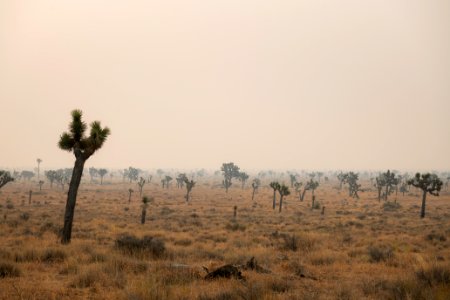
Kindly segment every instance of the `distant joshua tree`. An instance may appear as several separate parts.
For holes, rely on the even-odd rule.
[[[319,183],[312,178],[305,184],[305,185],[302,193],[300,197],[300,200],[303,201],[306,191],[310,190],[312,191],[312,195],[314,198],[314,193],[317,188],[319,185]]]
[[[42,189],[42,187],[44,183],[45,182],[41,180],[38,182],[39,188],[40,192]]]
[[[75,158],[75,162],[72,175],[70,182],[64,218],[64,224],[61,241],[62,244],[68,244],[71,240],[72,226],[77,195],[85,163],[96,151],[102,147],[107,138],[110,134],[110,130],[108,127],[102,128],[100,122],[95,121],[90,124],[90,135],[86,138],[84,134],[87,128],[86,123],[82,121],[82,110],[75,110],[71,112],[72,120],[69,126],[69,132],[64,132],[61,136],[58,144],[61,149],[74,153]]]
[[[184,182],[186,186],[186,197],[185,195],[186,202],[189,202],[190,198],[190,194],[193,187],[195,186],[196,182],[192,180],[188,180],[187,176],[184,181]]]
[[[358,179],[359,175],[358,173],[350,172],[348,173],[347,174],[347,182],[349,185],[349,197],[353,197],[354,198],[359,199],[359,197],[358,192],[361,191],[361,186],[362,185],[358,184]]]
[[[280,213],[282,210],[283,200],[284,196],[288,196],[290,193],[289,189],[286,185],[282,184],[279,188],[278,191],[280,196],[279,211]]]
[[[103,168],[99,169],[98,168],[98,173],[100,177],[101,181],[100,185],[101,184],[102,185],[103,184],[103,180],[104,176],[108,173],[108,170]]]
[[[50,170],[45,172],[45,175],[50,182],[51,188],[52,188],[53,183],[57,178],[58,175],[56,171],[54,170]]]
[[[38,158],[37,159],[36,161],[38,165],[37,169],[38,175],[38,182],[40,179],[40,164],[42,163],[42,159]]]
[[[291,188],[294,188],[294,186],[297,181],[297,175],[295,174],[289,174],[290,178],[290,182]]]
[[[299,197],[299,200],[302,201],[301,185],[302,187],[303,183],[301,182],[295,182],[294,185],[295,190]]]
[[[177,188],[183,188],[185,181],[189,180],[188,179],[185,173],[180,173],[176,178]]]
[[[35,176],[35,173],[31,171],[29,171],[25,170],[21,172],[21,177],[25,179],[23,180],[29,180],[27,181],[31,180],[31,178]]]
[[[137,181],[139,178],[140,169],[134,168],[130,166],[129,168],[124,170],[124,176],[128,178],[130,183],[133,181]]]
[[[93,167],[89,168],[89,172],[91,184],[93,182],[94,178],[98,176],[99,174],[98,170],[96,168]]]
[[[171,181],[174,179],[170,176],[168,175],[167,174],[163,180],[163,187],[164,189],[164,185],[168,190],[169,188],[170,181]]]
[[[388,195],[392,193],[393,192],[395,187],[398,185],[399,181],[394,172],[390,172],[390,170],[389,170],[385,173],[383,173],[383,175],[385,179],[385,198],[386,202],[388,199]]]
[[[340,185],[339,189],[342,189],[343,183],[344,185],[347,181],[348,177],[348,173],[346,173],[340,172],[337,176],[338,179],[340,183]]]
[[[0,170],[0,189],[5,185],[10,182],[14,181],[14,179],[10,174],[8,171]]]
[[[421,189],[423,191],[420,218],[425,218],[426,197],[427,193],[432,194],[430,195],[438,196],[443,184],[442,180],[436,175],[428,173],[424,174],[416,173],[415,177],[407,181],[408,184]]]
[[[260,179],[256,178],[255,178],[252,183],[252,187],[253,191],[252,194],[252,202],[254,199],[255,193],[256,193],[261,183]]]
[[[238,179],[241,183],[242,185],[242,189],[246,188],[245,187],[245,184],[247,181],[249,177],[249,175],[247,173],[243,172],[239,172]]]
[[[229,188],[232,184],[232,179],[238,177],[240,173],[239,171],[239,167],[232,162],[228,163],[223,163],[221,170],[224,176],[223,185],[225,188],[227,193]]]
[[[145,196],[142,199],[143,204],[142,206],[141,223],[141,224],[145,224],[146,219],[146,215],[148,204],[148,203],[152,201],[152,198],[147,198],[149,197]]]
[[[271,182],[269,186],[273,189],[273,207],[274,211],[276,207],[276,192],[280,189],[281,185],[277,182]]]
[[[141,198],[142,195],[142,191],[144,186],[146,182],[146,180],[142,177],[140,177],[140,179],[138,183],[140,195]]]

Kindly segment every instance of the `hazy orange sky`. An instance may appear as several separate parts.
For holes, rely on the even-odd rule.
[[[68,167],[73,165],[73,155],[57,148],[58,137],[67,128],[72,108],[84,110],[86,121],[98,120],[111,128],[112,134],[102,149],[88,161],[87,166],[120,168],[131,166],[142,168],[219,168],[222,162],[233,161],[244,169],[263,168],[290,169],[363,169],[450,170],[450,0],[337,0],[323,1],[315,0],[248,0],[92,1],[34,1],[0,0],[0,112],[2,122],[0,168],[33,168],[37,157],[43,159],[42,168]]]

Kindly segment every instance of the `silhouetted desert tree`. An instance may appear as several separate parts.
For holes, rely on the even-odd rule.
[[[295,174],[289,174],[290,178],[290,182],[291,188],[294,188],[294,186],[297,181],[297,175]]]
[[[299,200],[302,201],[302,197],[301,194],[302,196],[301,188],[303,184],[302,182],[295,182],[294,185],[295,191],[298,195],[299,196]]]
[[[223,185],[225,188],[227,193],[230,186],[231,188],[232,183],[232,179],[238,177],[240,173],[239,171],[239,167],[232,162],[228,163],[223,163],[221,170],[224,176]]]
[[[359,199],[359,197],[358,192],[361,191],[361,186],[362,185],[358,184],[359,175],[358,173],[350,172],[348,173],[347,174],[347,182],[349,185],[348,190],[349,188],[349,197],[353,197],[354,198]]]
[[[163,176],[164,172],[162,169],[157,169],[156,174],[157,172],[157,175],[161,178]]]
[[[152,180],[153,176],[152,175],[148,175],[147,180],[148,184],[150,184]]]
[[[319,185],[319,183],[312,178],[305,184],[305,185],[302,193],[300,199],[302,202],[304,199],[304,197],[306,193],[306,191],[311,190],[312,192],[312,196],[314,196],[314,193],[317,188]]]
[[[195,186],[196,182],[192,180],[188,180],[187,176],[184,181],[184,182],[186,186],[186,197],[185,195],[186,202],[189,202],[190,198],[190,194],[193,187]]]
[[[31,171],[30,171],[25,170],[21,172],[21,177],[25,180],[31,180],[31,178],[35,176],[35,173]]]
[[[133,191],[134,193],[133,189],[129,188],[128,190],[129,196],[129,204],[131,202],[131,198]]]
[[[377,188],[378,194],[378,201],[382,200],[381,199],[382,190],[383,188],[386,184],[386,179],[384,173],[380,174],[375,178],[375,187]]]
[[[130,184],[133,181],[137,181],[139,178],[140,170],[136,168],[130,167],[124,171],[126,176],[129,180]]]
[[[61,241],[64,245],[70,243],[71,237],[74,214],[78,189],[80,184],[85,162],[99,149],[101,148],[109,135],[110,131],[108,127],[102,128],[100,122],[95,121],[90,124],[90,135],[86,138],[85,133],[87,126],[82,120],[82,110],[75,110],[71,112],[72,120],[69,126],[69,132],[64,132],[61,136],[59,142],[59,147],[62,149],[73,153],[75,157],[75,161],[73,171],[70,182],[64,217],[64,224]]]
[[[388,199],[388,195],[392,193],[393,192],[395,187],[398,185],[399,181],[394,172],[391,172],[389,169],[387,172],[383,173],[383,175],[385,179],[385,198],[386,202]]]
[[[423,218],[425,217],[426,197],[427,193],[435,196],[439,196],[439,193],[442,187],[443,183],[437,175],[428,173],[424,174],[417,173],[412,179],[408,180],[408,185],[411,185],[422,190],[423,193],[422,198],[422,203],[420,217]]]
[[[277,208],[276,207],[276,192],[280,189],[281,185],[277,182],[271,182],[269,186],[273,189],[273,209]]]
[[[89,169],[90,181],[93,182],[94,178],[98,176],[99,174],[97,169],[93,167],[92,167],[90,168]]]
[[[108,170],[103,168],[102,168],[98,170],[98,173],[100,177],[101,181],[100,185],[101,184],[102,185],[103,184],[103,180],[104,176],[108,173]]]
[[[282,211],[283,199],[284,197],[289,195],[290,193],[289,189],[286,185],[282,184],[278,190],[280,196],[279,211],[280,212]]]
[[[41,180],[38,182],[39,188],[40,192],[42,189],[42,187],[44,183],[45,182]]]
[[[50,182],[51,186],[52,189],[53,182],[57,179],[57,175],[58,176],[56,171],[54,170],[50,170],[45,172],[45,175]]]
[[[38,177],[38,182],[40,179],[40,164],[42,163],[42,159],[38,158],[37,159],[36,161],[38,165],[37,169]]]
[[[140,177],[140,179],[138,183],[137,183],[139,187],[140,197],[142,196],[142,191],[144,186],[146,182],[146,180],[142,177]]]
[[[143,204],[142,206],[141,223],[141,224],[145,224],[146,219],[146,215],[148,204],[151,200],[146,196],[145,195],[142,199]]]
[[[249,177],[249,175],[247,173],[243,172],[239,172],[238,179],[241,183],[242,187],[243,190],[245,187],[245,185]]]
[[[316,172],[317,178],[318,178],[318,182],[320,183],[321,177],[325,174],[322,172]]]
[[[407,193],[407,183],[402,183],[400,187],[400,191],[402,194],[404,198],[406,191]]]
[[[340,187],[338,188],[342,189],[343,184],[345,184],[347,180],[348,174],[346,173],[341,172],[337,175],[337,179],[338,179],[340,183]]]
[[[185,173],[180,173],[176,178],[177,188],[183,188],[184,186],[185,181],[188,180],[188,179]]]
[[[14,179],[10,174],[9,172],[4,170],[0,170],[0,189],[8,183],[14,181]]]
[[[252,200],[254,200],[255,193],[256,193],[261,183],[260,179],[256,178],[255,178],[252,183],[252,190],[253,188],[252,196]]]
[[[29,205],[31,205],[32,195],[32,190],[30,190],[29,193]]]
[[[164,179],[165,185],[166,188],[169,189],[170,182],[174,179],[170,176],[168,175],[166,175]]]

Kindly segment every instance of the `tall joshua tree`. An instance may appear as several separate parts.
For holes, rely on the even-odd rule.
[[[38,181],[40,181],[40,164],[42,161],[43,160],[39,158],[38,157],[36,161],[38,165],[37,172],[38,170]]]
[[[286,185],[282,184],[278,190],[280,196],[279,211],[280,212],[282,211],[282,207],[283,201],[284,196],[286,196],[290,194],[289,188]]]
[[[428,193],[435,196],[439,196],[439,193],[442,187],[443,183],[442,181],[437,175],[428,173],[424,174],[416,173],[415,177],[407,181],[408,185],[412,185],[415,187],[422,189],[423,193],[422,199],[422,203],[420,217],[423,218],[425,217],[426,195]]]
[[[273,209],[275,209],[276,205],[276,192],[280,189],[281,185],[277,182],[272,182],[271,181],[270,186],[273,190]]]
[[[14,180],[14,179],[10,174],[8,171],[0,170],[0,188],[1,188],[9,182],[15,181]]]
[[[195,186],[196,182],[192,180],[188,180],[187,176],[185,179],[184,177],[184,182],[186,186],[186,197],[185,195],[186,202],[189,202],[190,198],[190,194],[193,187]]]
[[[107,138],[110,134],[110,129],[107,127],[102,128],[102,127],[99,121],[95,121],[90,124],[90,132],[89,136],[84,136],[88,125],[82,121],[82,110],[73,110],[71,114],[72,120],[69,126],[69,131],[62,134],[58,144],[60,148],[73,153],[75,157],[75,161],[69,186],[64,218],[64,224],[61,241],[62,244],[68,244],[71,240],[72,226],[77,195],[85,163],[96,151],[102,147]]]
[[[399,181],[399,179],[397,178],[395,173],[389,170],[385,173],[383,173],[385,180],[385,198],[386,202],[388,199],[388,195],[392,193],[394,189],[394,187],[398,185]]]
[[[289,174],[290,178],[290,182],[291,188],[294,188],[294,186],[297,181],[296,174]]]

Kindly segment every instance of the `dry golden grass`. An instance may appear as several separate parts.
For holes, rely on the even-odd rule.
[[[154,197],[155,201],[149,205],[146,225],[140,225],[141,203],[136,192],[129,205],[127,189],[131,187],[137,190],[136,184],[119,183],[100,185],[82,183],[78,197],[71,245],[59,245],[58,232],[62,224],[66,195],[60,188],[46,189],[34,192],[32,205],[28,205],[28,192],[35,184],[21,182],[7,184],[0,192],[0,299],[293,299],[450,299],[450,194],[445,191],[438,197],[428,197],[426,219],[419,219],[420,199],[414,192],[404,197],[397,195],[398,209],[394,206],[385,207],[377,201],[375,191],[362,193],[360,200],[348,199],[346,191],[335,189],[336,183],[322,183],[316,193],[317,200],[325,208],[325,215],[321,215],[319,210],[311,210],[310,194],[301,203],[295,195],[287,196],[282,214],[272,210],[272,189],[262,188],[251,202],[251,189],[232,188],[227,195],[223,189],[213,188],[218,182],[201,180],[193,190],[191,203],[185,204],[183,191],[172,186],[168,191],[154,184],[144,186],[144,194]],[[124,233],[142,237],[148,235],[165,240],[166,254],[157,257],[143,253],[128,254],[115,248],[115,239]],[[253,256],[263,267],[272,270],[268,275],[244,270],[245,283],[231,278],[205,282],[202,266],[213,269],[224,264],[243,264]],[[238,205],[237,219],[233,220],[233,205]]]

